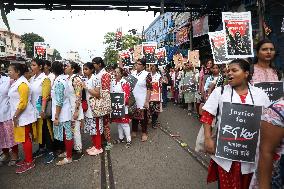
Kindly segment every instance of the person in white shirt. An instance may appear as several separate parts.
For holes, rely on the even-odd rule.
[[[11,111],[10,107],[9,100],[8,92],[11,85],[12,81],[9,77],[4,74],[0,72],[0,108],[0,149],[2,149],[3,153],[0,157],[0,166],[9,161],[8,165],[11,166],[15,165],[15,164],[18,159],[18,146],[14,139],[14,128],[11,115]],[[11,154],[11,156],[9,152],[10,148],[12,149]]]
[[[142,59],[138,59],[136,63],[136,70],[131,74],[138,79],[138,80],[134,88],[133,92],[136,102],[137,108],[134,114],[132,121],[132,137],[136,137],[137,135],[139,122],[141,123],[142,129],[142,137],[141,141],[144,142],[148,140],[147,131],[148,118],[149,104],[150,96],[152,88],[152,81],[151,74],[145,70],[146,66],[146,60],[147,59],[143,58]]]
[[[31,96],[30,85],[28,81],[24,76],[24,73],[28,70],[25,64],[16,63],[12,63],[9,67],[9,77],[15,81],[11,86],[8,93],[11,112],[11,116],[13,119],[14,130],[15,142],[20,142],[23,144],[23,148],[25,159],[15,164],[20,167],[16,169],[16,173],[20,174],[25,172],[35,167],[35,164],[33,160],[32,153],[32,141],[30,135],[31,131],[31,127],[35,128],[35,123],[37,120],[37,116],[36,111],[31,102]]]
[[[56,165],[63,165],[68,164],[72,162],[73,137],[73,134],[71,124],[72,117],[71,110],[70,94],[71,90],[69,88],[68,81],[64,73],[63,64],[60,62],[53,62],[52,67],[52,71],[55,75],[55,79],[51,90],[52,106],[52,116],[53,126],[54,138],[60,141],[64,141],[66,153],[60,154],[59,157],[65,157],[56,163]]]
[[[83,89],[82,84],[82,80],[80,76],[77,74],[79,73],[81,69],[79,65],[77,63],[73,62],[68,62],[70,63],[67,63],[64,71],[67,76],[67,79],[70,91],[69,95],[71,104],[72,118],[72,126],[74,130],[73,132],[74,142],[74,148],[75,152],[73,155],[73,161],[78,160],[83,156],[82,147],[82,141],[80,129],[81,127],[81,122],[84,118],[83,110],[81,100],[82,102],[82,91]]]
[[[43,73],[44,65],[44,60],[34,59],[31,63],[31,68],[34,75],[30,80],[31,94],[31,101],[33,105],[36,109],[37,114],[37,118],[38,118],[36,123],[37,127],[37,141],[39,144],[39,150],[33,154],[34,158],[39,157],[45,153],[44,163],[47,164],[51,163],[55,157],[53,153],[53,132],[52,125],[50,117],[47,117],[45,111],[46,113],[47,102],[49,101],[51,93],[51,83],[48,77]]]
[[[211,137],[217,133],[212,133],[212,125],[214,117],[217,116],[217,121],[216,127],[220,124],[220,120],[222,113],[223,102],[228,102],[261,106],[266,107],[270,104],[269,98],[265,92],[258,88],[251,85],[249,82],[251,78],[250,69],[250,64],[246,61],[242,59],[236,59],[229,64],[228,71],[228,81],[229,85],[224,86],[222,91],[222,87],[218,87],[212,92],[202,109],[203,109],[201,120],[204,126],[205,146],[206,152],[212,155],[208,171],[208,176],[207,181],[210,183],[218,180],[219,187],[223,189],[240,188],[248,188],[254,171],[256,167],[256,163],[250,163],[234,161],[221,158],[215,156],[215,151],[216,141]],[[219,106],[219,113],[217,114],[218,108]]]

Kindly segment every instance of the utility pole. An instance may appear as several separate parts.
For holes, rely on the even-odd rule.
[[[190,45],[190,51],[194,50],[193,49],[193,33],[192,18],[192,12],[190,12],[190,20],[189,25],[190,23],[189,30],[189,34],[190,36],[189,35]]]
[[[264,24],[264,20],[265,4],[265,0],[259,0],[257,1],[258,3],[258,9],[259,25],[259,39],[261,40],[265,38]]]
[[[161,0],[160,5],[160,15],[163,15],[164,13],[164,0]]]

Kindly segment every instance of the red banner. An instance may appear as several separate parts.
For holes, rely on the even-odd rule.
[[[184,27],[180,29],[176,34],[176,44],[182,44],[188,41],[189,41],[188,34],[189,32],[187,27]]]

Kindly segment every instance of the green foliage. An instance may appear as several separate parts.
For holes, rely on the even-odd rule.
[[[31,33],[25,33],[25,34],[21,36],[21,41],[25,44],[25,48],[26,52],[28,58],[32,58],[34,55],[34,42],[44,42],[44,38],[38,35],[39,34]]]
[[[56,49],[54,49],[53,56],[54,59],[57,60],[62,60],[62,58],[59,51]]]
[[[106,46],[104,54],[106,64],[116,63],[119,59],[119,52],[116,48],[115,33],[116,32],[109,32],[105,34],[104,39],[104,43]],[[134,46],[142,43],[142,39],[136,36],[127,34],[122,36],[122,49],[120,50],[127,50],[134,47]]]

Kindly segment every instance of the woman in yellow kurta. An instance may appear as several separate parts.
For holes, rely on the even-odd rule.
[[[33,105],[36,109],[37,115],[36,130],[37,136],[37,140],[36,140],[39,144],[39,149],[33,154],[34,158],[40,157],[45,153],[44,163],[47,164],[51,163],[54,159],[53,146],[53,131],[50,117],[47,117],[45,113],[47,102],[50,98],[51,88],[51,84],[50,80],[43,71],[44,67],[44,60],[34,59],[31,63],[31,68],[34,75],[30,80],[31,96],[31,101]]]
[[[37,117],[36,116],[36,112],[30,101],[31,97],[30,89],[29,87],[29,83],[25,77],[23,76],[26,70],[26,66],[18,63],[12,63],[9,67],[9,74],[10,78],[14,80],[14,82],[11,86],[8,93],[11,111],[11,115],[13,119],[15,142],[20,142],[23,144],[23,148],[25,159],[22,161],[15,164],[20,167],[16,171],[16,173],[23,173],[33,168],[35,165],[32,158],[32,144],[30,136],[29,136],[31,125],[36,122]]]

